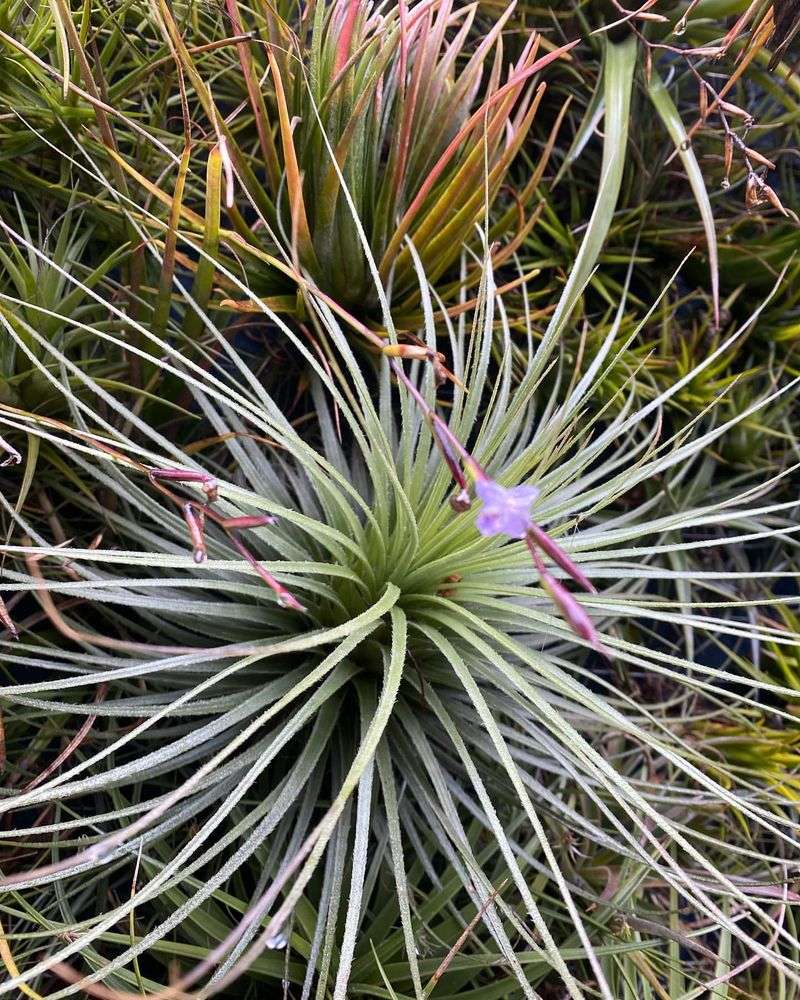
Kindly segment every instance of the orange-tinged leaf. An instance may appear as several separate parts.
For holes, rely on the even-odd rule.
[[[273,80],[278,111],[287,187],[294,229],[296,233],[299,256],[310,267],[318,266],[308,222],[303,193],[303,184],[296,153],[291,123],[282,79],[273,52],[268,48],[267,53]]]
[[[450,142],[420,188],[396,229],[383,256],[379,269],[382,280],[386,280],[395,257],[421,206],[468,135],[485,117],[489,110],[509,96],[518,94],[525,81],[577,45],[577,40],[566,44],[536,60],[533,64],[514,73],[509,81],[488,98],[470,117]]]

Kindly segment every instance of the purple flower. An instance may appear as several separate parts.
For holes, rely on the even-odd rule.
[[[539,490],[532,486],[519,486],[507,488],[488,478],[476,480],[475,491],[483,506],[476,520],[476,526],[481,534],[488,536],[504,533],[514,538],[525,538],[531,522],[530,511],[531,506],[539,494]]]

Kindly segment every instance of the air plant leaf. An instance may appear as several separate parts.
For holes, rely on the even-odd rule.
[[[49,0],[49,5],[52,13],[54,30],[55,29],[59,53],[61,61],[62,87],[63,100],[67,100],[69,93],[69,85],[71,72],[70,51],[69,42],[62,18],[69,15],[59,0]]]
[[[677,108],[657,71],[653,70],[648,86],[648,94],[671,137],[685,170],[700,212],[707,246],[715,327],[719,327],[720,315],[719,265],[716,228],[711,204],[704,176]]]
[[[549,345],[564,329],[590,276],[607,236],[617,204],[625,166],[630,118],[630,103],[637,58],[637,39],[631,36],[620,42],[607,42],[605,48],[603,101],[604,113],[603,117],[604,129],[602,165],[593,209],[574,263],[548,326],[545,343]]]

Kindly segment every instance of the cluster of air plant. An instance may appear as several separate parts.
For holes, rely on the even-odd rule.
[[[84,353],[87,365],[100,360],[92,357],[91,346],[85,351],[87,337],[80,329],[70,328],[71,323],[93,318],[98,312],[97,304],[89,298],[87,289],[93,289],[120,262],[120,252],[110,254],[96,267],[84,265],[87,247],[93,236],[93,228],[77,213],[69,211],[45,232],[39,232],[34,240],[45,247],[45,255],[24,252],[14,239],[0,238],[0,265],[3,271],[3,302],[0,306],[0,321],[4,329],[15,328],[20,337],[4,336],[0,350],[0,399],[28,410],[51,413],[61,400],[60,393],[54,391],[37,366],[46,356],[46,352],[26,331],[33,325],[45,340],[60,342],[74,357]],[[17,224],[29,244],[32,238],[22,208],[17,204]],[[0,218],[0,233],[13,231]],[[82,287],[75,287],[69,275],[77,275]],[[120,366],[104,365],[110,376]]]
[[[273,276],[273,303],[291,307],[291,293],[277,294],[287,268],[301,269],[340,304],[368,316],[379,311],[375,288],[358,230],[362,227],[399,322],[419,322],[419,298],[414,259],[415,249],[431,281],[451,273],[465,242],[474,244],[475,227],[490,206],[494,211],[492,238],[509,237],[495,255],[495,264],[510,258],[536,220],[529,206],[548,162],[549,143],[523,190],[508,200],[500,197],[509,170],[526,139],[545,88],[540,73],[572,47],[542,45],[542,36],[533,32],[512,62],[504,55],[503,31],[515,8],[513,3],[467,55],[478,6],[438,0],[373,5],[356,0],[307,5],[298,21],[265,7],[242,12],[236,0],[225,4],[241,65],[242,101],[226,115],[204,73],[204,52],[165,3],[159,6],[159,22],[190,93],[202,109],[219,158],[215,185],[231,227],[262,252],[288,256]],[[192,202],[192,177],[180,181],[180,192],[159,192],[162,198]],[[240,185],[258,222],[254,225],[244,219],[234,193]],[[186,173],[198,158],[187,121]],[[455,273],[450,294],[465,286]]]
[[[9,195],[0,211],[0,961],[0,996],[120,999],[271,995],[300,998],[657,1000],[794,996],[800,987],[796,868],[800,760],[797,511],[798,188],[787,149],[800,129],[791,2],[720,0],[514,4],[449,0],[132,1],[123,5],[0,2],[0,183]]]

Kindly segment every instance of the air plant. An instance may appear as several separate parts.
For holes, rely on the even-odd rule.
[[[26,331],[33,324],[47,341],[59,342],[67,353],[90,364],[92,360],[85,333],[77,328],[81,322],[96,319],[98,307],[87,290],[95,288],[119,263],[125,252],[124,247],[92,261],[88,251],[93,238],[93,228],[76,208],[69,210],[45,231],[40,219],[38,234],[31,234],[22,206],[17,201],[15,227],[0,218],[0,261],[4,280],[0,286],[0,322],[4,330],[0,345],[0,399],[27,409],[48,412],[63,399],[39,368],[43,362],[53,364],[46,352],[33,341]],[[25,252],[14,238],[15,234],[44,248],[44,253]],[[102,363],[109,371],[119,373],[121,366],[107,360]],[[9,336],[11,326],[17,331],[18,337]],[[69,279],[77,276],[80,288]]]
[[[800,801],[800,729],[795,725],[788,728],[770,727],[760,715],[743,722],[732,724],[720,719],[699,724],[691,736],[703,745],[708,759],[708,769],[716,772],[724,782],[731,783],[734,775],[743,776],[764,786],[775,797],[777,807],[785,804],[780,800]]]
[[[721,443],[720,452],[724,459],[743,467],[771,469],[794,463],[797,457],[797,441],[792,422],[798,407],[796,390],[786,394],[776,403],[754,414],[728,433]],[[760,393],[769,394],[769,384],[752,384],[753,380],[745,380],[731,392],[730,406],[735,412],[747,409]]]
[[[0,995],[54,976],[64,984],[54,995],[126,996],[159,988],[155,972],[166,953],[187,958],[169,990],[223,993],[245,973],[302,984],[303,996],[358,992],[359,972],[390,969],[390,988],[423,998],[440,983],[458,988],[473,943],[507,967],[506,995],[536,996],[535,984],[555,975],[571,997],[615,996],[619,975],[604,927],[639,918],[572,855],[567,832],[639,871],[661,892],[676,892],[746,955],[756,955],[789,981],[799,975],[782,951],[795,937],[762,902],[796,844],[792,822],[770,813],[758,795],[709,774],[697,747],[669,724],[670,705],[693,698],[725,700],[732,715],[751,704],[753,690],[780,693],[781,687],[688,659],[657,631],[671,626],[797,646],[782,629],[728,623],[716,601],[701,613],[686,606],[695,571],[672,568],[697,548],[690,531],[713,521],[715,552],[746,522],[751,533],[781,531],[787,506],[746,483],[675,511],[672,500],[706,447],[745,415],[659,440],[659,410],[697,373],[689,373],[644,406],[633,402],[602,422],[587,406],[615,350],[615,328],[566,398],[538,396],[556,345],[532,354],[520,385],[512,390],[510,335],[493,281],[487,247],[474,324],[435,310],[423,279],[418,290],[429,319],[419,338],[434,355],[445,354],[455,377],[447,409],[436,404],[436,366],[389,351],[382,362],[376,402],[344,330],[322,294],[308,298],[309,315],[334,352],[326,366],[277,314],[269,314],[313,370],[318,432],[299,434],[216,330],[237,374],[205,370],[108,302],[110,313],[152,347],[191,392],[216,443],[204,458],[146,424],[118,397],[112,423],[82,399],[80,426],[3,410],[7,436],[23,430],[62,451],[86,488],[54,476],[43,485],[57,518],[71,518],[69,545],[49,541],[51,529],[4,505],[18,538],[5,546],[4,594],[28,593],[42,609],[17,622],[20,639],[4,643],[9,769],[15,777],[0,803],[10,819],[3,836],[26,851],[3,870],[3,887],[19,904],[4,922],[6,952],[15,965]],[[465,928],[423,961],[416,941],[423,925],[407,872],[423,870],[438,887],[435,856],[460,880]],[[17,742],[40,710],[60,713],[80,734],[47,772]],[[743,855],[702,818],[723,804],[746,816],[754,840]],[[446,502],[465,469],[482,506]],[[578,599],[564,586],[574,566],[601,590]],[[650,496],[619,510],[616,500],[658,477]],[[644,697],[640,685],[651,677],[670,688],[666,701]],[[75,367],[56,345],[39,338],[42,348],[69,374]],[[134,342],[97,323],[95,336],[111,346]],[[498,366],[490,363],[497,319],[506,346]],[[493,842],[503,863],[486,868],[479,845]],[[368,921],[389,920],[383,940],[366,940]],[[594,656],[595,628],[618,668]],[[90,398],[108,398],[87,372],[81,381]],[[101,525],[109,542],[79,543]],[[51,380],[77,406],[69,380]],[[731,337],[698,365],[712,365]],[[197,945],[195,924],[214,930]],[[442,461],[442,441],[459,459]]]
[[[46,184],[39,171],[26,169],[25,158],[42,154],[35,132],[25,125],[41,130],[51,138],[63,135],[64,125],[77,130],[93,117],[91,109],[66,96],[64,85],[47,72],[47,59],[51,52],[58,52],[61,42],[57,36],[52,5],[48,3],[20,4],[11,0],[0,5],[0,102],[4,110],[0,120],[0,138],[2,142],[4,183],[16,183],[22,191],[28,185],[45,188]],[[26,59],[13,43],[33,54],[39,63]]]
[[[202,56],[193,55],[193,42],[164,3],[159,6],[163,29],[182,72],[215,131],[225,171],[224,206],[232,225],[263,250],[274,254],[277,246],[290,246],[292,261],[340,304],[368,316],[379,312],[375,286],[351,207],[342,193],[346,185],[397,318],[418,316],[420,299],[411,247],[415,247],[431,281],[453,272],[465,243],[475,247],[475,226],[489,207],[493,213],[492,238],[508,237],[495,254],[495,264],[509,258],[534,221],[529,206],[547,162],[548,146],[515,201],[502,204],[501,192],[508,172],[526,138],[545,89],[540,74],[552,62],[567,55],[571,44],[555,48],[533,32],[511,66],[503,54],[503,31],[515,4],[480,38],[474,39],[475,5],[435,0],[377,6],[358,0],[302,5],[285,19],[267,10],[241,11],[236,0],[229,0],[226,8],[237,37],[245,97],[236,114],[227,121],[203,75]],[[244,224],[239,187],[260,217],[256,226]],[[254,157],[245,145],[243,108],[247,109],[258,151]]]

